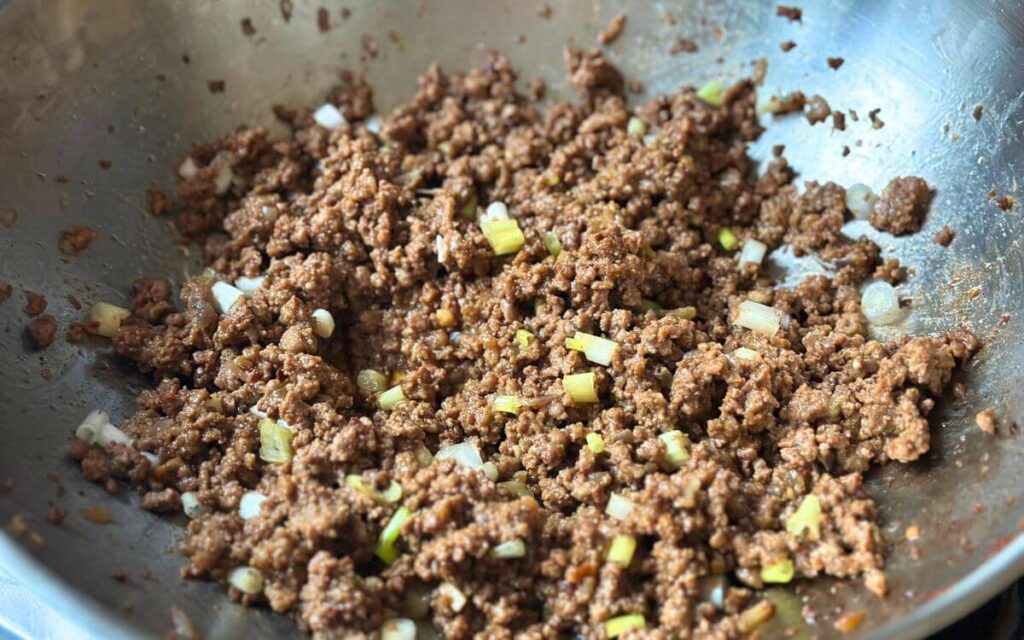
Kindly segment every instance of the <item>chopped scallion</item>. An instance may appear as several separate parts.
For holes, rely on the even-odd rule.
[[[562,244],[557,234],[551,231],[547,231],[542,237],[542,241],[546,250],[547,250],[550,255],[557,258],[563,250]]]
[[[692,446],[688,437],[677,429],[658,435],[658,437],[665,444],[665,458],[667,462],[676,468],[680,468],[686,465],[691,456],[690,451]]]
[[[820,533],[821,508],[819,499],[813,494],[808,494],[803,499],[796,511],[786,520],[786,528],[789,533],[796,536],[801,535],[804,531],[808,532],[810,538],[816,540]]]
[[[290,429],[269,418],[262,418],[259,423],[260,443],[259,457],[266,462],[280,464],[290,461],[292,454],[291,442],[292,434]]]
[[[491,554],[496,558],[503,559],[511,559],[524,557],[526,553],[525,543],[522,539],[518,538],[501,543],[494,547]]]
[[[794,567],[792,562],[789,558],[784,558],[763,567],[760,573],[762,580],[766,583],[773,583],[782,584],[790,582],[794,576]]]
[[[521,329],[516,331],[515,338],[518,344],[523,348],[527,348],[535,339],[535,335],[527,330]]]
[[[500,396],[495,396],[492,405],[495,411],[517,415],[519,414],[522,404],[519,398],[513,395],[502,395]]]
[[[577,403],[596,403],[598,399],[595,383],[595,374],[591,372],[576,374],[568,374],[563,377],[563,388],[572,398]]]
[[[588,449],[595,454],[602,454],[606,449],[605,442],[603,438],[600,434],[593,432],[589,432],[586,436],[586,441]]]
[[[493,219],[480,224],[485,237],[491,245],[496,255],[504,255],[514,253],[520,250],[525,243],[525,237],[516,220],[512,219]]]
[[[628,631],[643,629],[646,627],[646,621],[643,614],[629,614],[609,619],[604,623],[605,633],[609,640],[616,638],[620,635]]]
[[[407,399],[400,384],[389,389],[381,394],[378,399],[379,406],[382,410],[389,411],[393,409],[397,405]]]
[[[573,338],[566,339],[566,347],[570,349],[583,352],[588,360],[597,364],[605,365],[609,365],[614,354],[618,347],[617,343],[608,339],[577,331]]]
[[[706,103],[712,106],[720,106],[722,101],[721,92],[721,83],[716,79],[706,82],[697,92],[697,97]]]
[[[400,507],[392,516],[380,534],[375,552],[376,555],[387,564],[391,564],[398,557],[399,553],[395,545],[401,533],[403,526],[412,515],[412,513],[407,507]]]
[[[637,541],[635,537],[631,535],[616,535],[613,539],[606,555],[606,560],[611,563],[617,564],[627,569],[631,563],[633,557],[637,546]]]
[[[718,240],[721,246],[727,251],[732,251],[738,246],[739,240],[733,231],[728,227],[722,227],[718,233]]]

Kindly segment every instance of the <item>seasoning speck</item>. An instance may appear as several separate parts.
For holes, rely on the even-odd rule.
[[[224,92],[226,87],[226,81],[218,79],[212,79],[207,81],[207,86],[210,93],[218,94]]]
[[[241,29],[243,34],[248,37],[254,35],[256,31],[250,18],[246,17],[241,20]]]
[[[330,13],[326,8],[320,7],[317,12],[317,25],[320,32],[323,33],[330,31]]]
[[[830,68],[834,70],[838,70],[845,62],[844,58],[840,57],[827,57],[827,63]]]
[[[793,22],[798,22],[802,20],[802,10],[797,7],[781,5],[776,6],[776,15],[780,17],[784,17]]]
[[[680,53],[696,53],[698,50],[698,45],[693,40],[686,38],[678,37],[669,50],[670,55],[676,55]]]

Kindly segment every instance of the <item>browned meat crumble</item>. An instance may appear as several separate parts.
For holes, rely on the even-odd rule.
[[[136,281],[132,312],[113,338],[117,350],[158,383],[138,398],[138,412],[123,425],[135,446],[74,444],[72,454],[92,482],[128,481],[143,491],[145,508],[173,513],[192,495],[199,501],[183,545],[187,577],[221,581],[243,565],[262,572],[261,589],[231,596],[293,616],[302,629],[324,639],[376,632],[385,620],[401,616],[431,624],[447,638],[605,638],[604,622],[626,614],[643,615],[651,637],[730,637],[752,633],[774,610],[759,594],[765,568],[791,562],[795,578],[859,578],[875,594],[886,593],[879,516],[861,475],[875,465],[915,461],[929,450],[928,412],[978,342],[966,329],[881,343],[868,338],[857,286],[879,270],[894,273],[871,240],[846,241],[839,230],[848,215],[842,186],[810,183],[799,192],[784,157],[774,158],[758,175],[746,147],[760,135],[752,83],[741,82],[723,91],[721,107],[705,104],[691,87],[627,111],[621,74],[599,54],[569,50],[565,60],[583,101],[538,108],[514,88],[515,75],[501,56],[461,76],[430,66],[411,100],[382,120],[379,136],[364,125],[372,110],[370,89],[351,75],[328,97],[349,120],[333,132],[314,123],[310,111],[277,110],[293,127],[289,138],[272,141],[265,129],[249,129],[193,150],[196,175],[182,183],[167,205],[183,235],[203,242],[212,274],[190,278],[178,292],[158,278]],[[719,241],[724,226],[738,238],[815,253],[839,266],[834,277],[812,276],[793,288],[778,288],[757,263],[738,264],[736,248]],[[918,178],[899,178],[882,195],[872,222],[897,234],[918,228],[928,187]],[[476,218],[498,201],[526,236],[521,250],[498,258]],[[281,465],[262,459],[259,415],[289,425],[292,452]],[[758,333],[736,326],[738,306],[748,300],[768,305],[783,319],[775,333]],[[386,410],[357,384],[357,373],[371,368],[399,386],[405,399]],[[214,308],[211,285],[264,275],[265,282],[222,314]],[[606,367],[565,346],[578,330],[603,337],[618,345]],[[400,507],[409,510],[390,565],[375,556],[376,539]],[[493,468],[491,474],[429,455],[468,441]],[[598,402],[578,403],[563,387],[564,375],[593,371]],[[815,530],[789,531],[787,524],[810,495],[821,507]],[[660,435],[676,430],[690,439],[689,460],[677,465]],[[606,558],[615,536],[632,536],[638,546],[625,567]],[[238,503],[251,490],[266,496],[254,518],[242,520]],[[328,309],[337,325],[331,338],[320,337],[313,313]],[[624,520],[605,513],[613,494],[633,504]],[[517,539],[524,542],[522,557],[497,558],[494,548]],[[496,395],[520,399],[518,414],[496,411]],[[402,490],[396,501],[374,499],[394,481]],[[229,190],[217,188],[225,161],[234,176]],[[644,122],[647,136],[628,134],[632,116]],[[557,257],[545,247],[550,232],[563,247]],[[95,523],[110,522],[99,507],[84,514]],[[587,445],[592,434],[602,436],[602,452]],[[354,474],[370,494],[349,485]]]

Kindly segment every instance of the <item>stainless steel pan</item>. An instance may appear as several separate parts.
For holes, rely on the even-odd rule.
[[[552,17],[540,19],[541,0],[359,1],[327,4],[331,30],[317,28],[318,3],[297,2],[289,22],[274,1],[0,0],[0,221],[16,222],[0,229],[0,280],[14,284],[15,296],[0,308],[0,479],[13,478],[16,487],[0,500],[0,523],[20,513],[45,543],[0,536],[0,562],[84,628],[107,638],[159,635],[169,628],[169,607],[181,606],[209,638],[297,636],[286,619],[229,603],[218,585],[180,581],[175,549],[182,525],[139,511],[134,496],[111,497],[83,480],[64,456],[74,425],[94,406],[124,417],[137,390],[147,384],[99,343],[76,346],[61,340],[42,353],[25,349],[24,289],[44,293],[63,330],[82,315],[66,299],[126,301],[131,278],[149,273],[179,279],[196,261],[173,247],[167,222],[146,213],[144,190],[151,183],[167,188],[191,143],[224,134],[244,123],[272,123],[271,104],[315,105],[342,65],[363,71],[377,88],[377,106],[386,110],[413,90],[416,75],[434,58],[451,70],[478,63],[489,46],[507,52],[526,78],[545,76],[555,95],[566,95],[560,49],[571,39],[587,47],[618,8],[614,2],[551,0]],[[773,1],[629,3],[628,25],[610,53],[628,74],[643,81],[649,96],[718,76],[729,79],[749,73],[752,58],[769,59],[767,88],[800,89],[862,116],[842,133],[792,117],[773,124],[752,151],[763,158],[777,142],[806,179],[864,182],[878,189],[893,175],[921,174],[939,189],[924,231],[907,239],[880,238],[881,245],[914,270],[902,292],[914,309],[903,331],[928,332],[966,323],[993,338],[966,377],[971,390],[964,400],[943,402],[934,414],[934,451],[924,463],[890,467],[869,480],[888,524],[890,596],[881,602],[853,583],[800,583],[788,602],[808,605],[817,619],[802,630],[830,636],[835,617],[857,609],[870,612],[858,632],[871,637],[919,637],[946,624],[980,604],[1024,571],[1021,491],[1024,451],[1007,426],[1021,417],[1024,278],[1021,211],[1003,212],[985,197],[990,189],[1013,194],[1024,174],[1024,7],[1020,2],[971,0],[804,0],[802,24],[776,17]],[[85,254],[64,260],[56,247],[59,231],[76,223],[99,228],[102,238]],[[989,438],[972,424],[975,411],[996,406],[1001,435]],[[103,528],[82,519],[84,506],[108,505],[116,522]],[[697,40],[699,53],[670,55],[668,50],[679,35]],[[949,250],[932,244],[931,237],[945,223],[958,232]],[[46,522],[51,502],[71,513],[61,528]],[[903,532],[912,524],[922,531],[914,558]],[[380,53],[373,59],[364,50],[363,35],[375,38]],[[885,127],[873,130],[865,115],[877,107]],[[207,80],[226,80],[224,93],[210,93]],[[846,58],[838,72],[826,66],[829,55]],[[257,33],[244,36],[239,21],[249,17]],[[115,568],[129,573],[125,585],[110,579]],[[798,43],[789,54],[778,49],[784,39]],[[980,122],[971,117],[976,104],[984,105]],[[46,479],[51,470],[60,473],[60,485]]]

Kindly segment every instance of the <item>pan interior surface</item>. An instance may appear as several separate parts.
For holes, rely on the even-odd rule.
[[[146,514],[130,491],[114,497],[84,480],[65,455],[74,428],[91,408],[104,408],[116,422],[131,414],[136,392],[153,383],[135,374],[100,341],[72,344],[60,338],[46,351],[32,352],[24,341],[23,290],[44,293],[63,331],[83,316],[68,298],[126,304],[133,278],[160,275],[180,284],[185,274],[198,272],[198,251],[175,246],[169,222],[147,212],[146,187],[173,188],[175,169],[195,141],[211,140],[245,125],[274,125],[273,105],[315,106],[345,67],[367,75],[380,113],[414,92],[417,77],[433,59],[452,72],[481,63],[488,48],[507,53],[524,82],[543,76],[555,98],[572,97],[564,76],[561,48],[572,41],[587,49],[613,14],[628,8],[628,27],[606,53],[626,74],[645,85],[636,102],[717,77],[729,81],[750,75],[755,58],[768,59],[767,88],[824,95],[833,106],[863,115],[877,108],[885,127],[873,128],[865,116],[842,132],[795,117],[776,119],[750,151],[763,161],[779,143],[802,179],[881,187],[894,175],[921,175],[938,189],[923,231],[900,239],[858,227],[913,271],[900,290],[912,308],[907,320],[878,337],[935,332],[966,324],[987,338],[984,350],[964,375],[967,397],[941,402],[932,415],[932,451],[924,461],[872,471],[867,484],[884,517],[890,596],[880,601],[857,582],[813,581],[772,595],[785,611],[772,624],[792,626],[798,635],[834,636],[833,621],[851,610],[870,612],[857,631],[867,637],[919,637],[969,612],[1024,571],[1019,473],[1024,466],[1024,448],[1008,427],[1022,416],[1024,266],[1019,210],[1002,211],[985,194],[1013,194],[1024,175],[1024,48],[1024,9],[1010,1],[817,0],[804,3],[801,23],[775,16],[775,1],[639,3],[549,1],[551,17],[539,17],[543,2],[357,0],[328,7],[330,28],[318,26],[319,3],[295,1],[287,19],[276,2],[144,2],[140,0],[0,0],[0,251],[0,281],[12,283],[16,293],[0,309],[1,480],[13,478],[15,487],[0,499],[0,523],[19,515],[44,541],[0,537],[0,562],[87,630],[108,637],[158,636],[170,629],[170,607],[182,608],[207,638],[300,637],[290,619],[228,602],[220,585],[180,580],[177,547],[184,522]],[[100,230],[100,239],[81,256],[63,260],[56,243],[61,230],[80,223]],[[974,413],[995,406],[1001,434],[988,437],[973,424]],[[83,508],[108,506],[114,523],[101,528],[82,519]],[[944,224],[958,233],[948,250],[931,241]],[[54,503],[70,512],[62,527],[50,525],[46,516]],[[696,41],[697,53],[669,53],[679,36]],[[121,583],[110,578],[114,570],[145,577]],[[904,530],[919,526],[921,539],[908,543]],[[846,59],[838,72],[825,63],[828,56]],[[804,604],[816,613],[814,622],[799,617]],[[374,38],[380,50],[370,56],[364,36]],[[224,92],[210,92],[210,80],[224,80]],[[256,30],[248,36],[239,25],[246,17]],[[778,48],[787,39],[798,43],[788,54]]]

